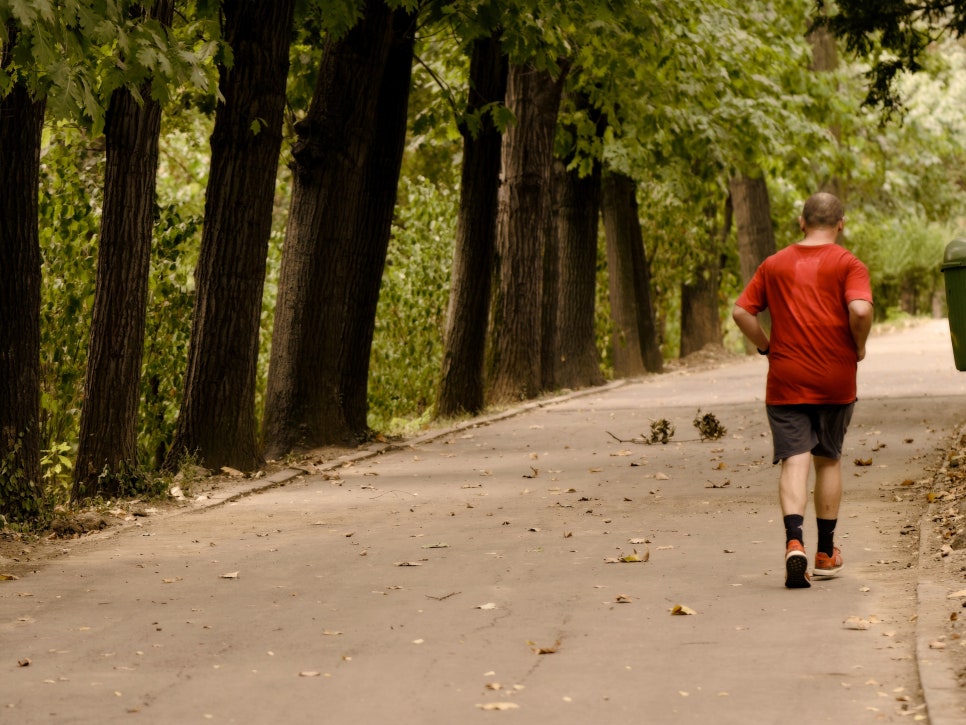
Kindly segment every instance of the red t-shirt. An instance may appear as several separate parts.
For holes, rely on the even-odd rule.
[[[770,311],[772,323],[769,348],[769,368],[766,387],[766,403],[772,405],[807,404],[848,404],[856,400],[857,353],[849,324],[848,303],[858,299],[873,302],[868,269],[860,260],[838,244],[811,246],[794,244],[767,258],[761,265],[737,301],[737,305],[754,315],[766,309]]]

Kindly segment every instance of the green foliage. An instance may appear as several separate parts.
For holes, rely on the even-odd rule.
[[[173,436],[180,402],[186,363],[194,298],[192,274],[200,243],[201,217],[194,215],[185,216],[180,207],[170,204],[159,209],[155,230],[149,282],[148,310],[140,390],[138,446],[140,462],[149,469],[161,466],[169,442]]]
[[[21,525],[42,524],[46,511],[42,501],[42,491],[38,481],[28,480],[27,472],[22,468],[20,461],[24,436],[22,432],[17,435],[16,440],[10,440],[5,447],[7,452],[0,460],[0,527],[12,524],[16,527]]]
[[[63,443],[76,441],[82,401],[90,321],[93,305],[96,270],[96,246],[100,225],[101,180],[103,176],[103,153],[81,130],[61,125],[47,128],[41,160],[39,207],[39,225],[43,275],[41,299],[41,448],[49,451]]]
[[[448,302],[457,195],[435,186],[423,178],[404,180],[400,192],[400,199],[378,307],[370,368],[369,393],[369,425],[376,430],[395,430],[404,418],[417,418],[428,412],[435,404],[435,388],[441,363],[443,338]]]

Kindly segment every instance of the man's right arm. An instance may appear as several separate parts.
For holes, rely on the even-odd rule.
[[[757,316],[753,314],[736,304],[733,309],[732,317],[736,324],[745,336],[760,350],[768,350],[770,342],[768,336],[765,332],[760,323]]]
[[[851,300],[848,305],[850,330],[856,347],[857,357],[859,361],[863,360],[866,354],[866,343],[872,326],[873,316],[873,306],[871,302],[861,299]]]

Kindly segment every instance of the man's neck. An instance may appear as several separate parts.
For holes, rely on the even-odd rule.
[[[838,233],[837,229],[829,229],[822,228],[818,229],[810,229],[805,232],[805,236],[798,244],[802,246],[821,246],[836,243],[838,237]]]

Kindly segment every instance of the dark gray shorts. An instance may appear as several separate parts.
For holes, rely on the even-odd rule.
[[[807,452],[819,456],[836,460],[841,457],[844,438],[854,410],[854,403],[843,405],[767,405],[766,410],[773,437],[774,453],[773,463],[777,463],[789,457]]]

